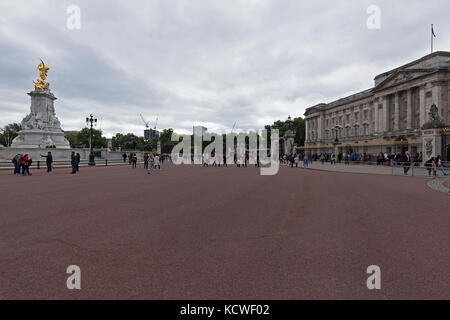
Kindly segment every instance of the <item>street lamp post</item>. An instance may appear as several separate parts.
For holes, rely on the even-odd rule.
[[[335,141],[335,143],[339,143],[338,134],[338,132],[340,128],[339,126],[335,126],[334,129],[336,131],[336,135],[334,143]]]
[[[339,147],[338,147],[341,142],[339,141],[338,134],[340,128],[337,124],[333,129],[335,130],[336,134],[333,144],[334,146],[334,150],[335,156],[337,159],[339,152]]]
[[[287,120],[285,122],[287,129],[284,135],[284,142],[285,146],[284,147],[285,151],[288,155],[292,153],[294,156],[296,152],[295,147],[295,133],[293,130],[294,121],[292,119],[290,115],[289,115]]]
[[[86,123],[89,127],[90,124],[90,145],[89,164],[90,166],[94,166],[95,164],[95,157],[93,149],[93,126],[97,124],[97,120],[96,117],[95,119],[91,113],[90,116],[86,118]]]

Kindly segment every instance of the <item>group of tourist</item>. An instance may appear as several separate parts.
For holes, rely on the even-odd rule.
[[[424,165],[428,172],[428,174],[430,177],[433,173],[433,176],[437,176],[437,169],[440,169],[444,176],[447,176],[447,174],[443,165],[442,160],[440,156],[436,156],[438,157],[433,157],[427,161],[426,161]]]
[[[30,171],[30,167],[33,161],[31,157],[28,156],[28,154],[22,155],[24,154],[17,154],[17,155],[13,157],[12,162],[14,165],[14,174],[17,175],[21,175],[26,176],[31,175]]]
[[[362,160],[370,164],[371,158],[365,152],[363,155],[359,155],[349,152],[339,153],[337,157],[334,152],[329,154],[325,153],[309,155],[309,153],[299,152],[301,153],[280,156],[280,162],[290,165],[290,167],[298,167],[299,162],[303,162],[303,167],[307,168],[309,163],[313,161],[320,161],[322,165],[328,162],[332,165],[336,165],[337,160],[340,164],[343,160],[345,164],[349,165],[351,161],[358,161]],[[423,161],[423,157],[422,152],[416,154],[412,157],[408,151],[402,153],[391,154],[380,152],[376,157],[376,161],[377,165],[383,165],[403,167],[404,174],[407,175],[412,165],[415,167],[419,167]],[[442,172],[444,176],[448,175],[444,166],[441,156],[438,155],[437,157],[433,157],[424,163],[424,167],[428,170],[428,175],[432,175],[436,176],[438,169]]]
[[[81,157],[79,153],[72,152],[71,155],[71,164],[72,170],[71,174],[76,174],[79,170],[79,166],[81,159]]]

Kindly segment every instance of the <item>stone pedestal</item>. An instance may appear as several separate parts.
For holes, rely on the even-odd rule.
[[[295,133],[291,130],[287,130],[284,135],[284,150],[285,154],[289,154],[288,155],[292,153],[294,154],[296,153],[295,146]]]
[[[63,133],[60,122],[56,116],[54,105],[55,96],[48,89],[41,91],[33,91],[27,94],[31,96],[31,112],[21,121],[22,129],[13,141],[11,147],[16,148],[44,148],[48,146],[54,146],[61,149],[69,149],[70,145]]]
[[[335,159],[337,160],[338,159],[339,151],[339,145],[342,143],[338,142],[334,141],[336,142],[333,142],[334,148]]]
[[[423,161],[427,161],[433,157],[439,156],[442,149],[441,142],[442,142],[441,133],[441,129],[439,128],[432,128],[428,129],[424,129],[423,132],[423,144],[422,148],[423,152]]]

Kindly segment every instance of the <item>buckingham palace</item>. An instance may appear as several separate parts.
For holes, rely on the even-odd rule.
[[[305,146],[305,151],[314,154],[337,152],[351,152],[373,156],[381,152],[394,153],[409,151],[413,155],[422,152],[424,161],[433,156],[441,155],[445,160],[450,160],[450,111],[449,102],[450,88],[449,84],[450,76],[450,52],[435,52],[417,60],[387,72],[377,75],[374,80],[374,87],[329,103],[323,103],[307,108],[305,112],[306,129]]]

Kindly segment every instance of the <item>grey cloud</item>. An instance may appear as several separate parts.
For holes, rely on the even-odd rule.
[[[435,23],[437,33],[436,50],[448,50],[450,46],[450,22],[446,14],[450,8],[447,0],[421,1],[309,1],[215,1],[211,0],[159,1],[75,1],[81,8],[82,30],[67,30],[66,25],[66,7],[74,1],[18,1],[1,3],[0,56],[0,125],[21,120],[29,108],[29,97],[25,94],[32,89],[31,80],[37,77],[36,66],[40,57],[53,64],[49,74],[52,89],[57,96],[56,109],[65,129],[79,129],[85,116],[92,112],[103,119],[103,129],[109,137],[117,132],[133,132],[142,136],[143,125],[139,117],[140,112],[151,122],[159,114],[159,128],[172,127],[180,131],[188,132],[201,121],[220,131],[230,130],[235,120],[239,129],[260,129],[265,123],[291,116],[302,116],[306,107],[338,98],[372,86],[374,76],[429,53],[429,23]],[[382,17],[382,30],[368,30],[366,8],[372,4],[380,5]]]

